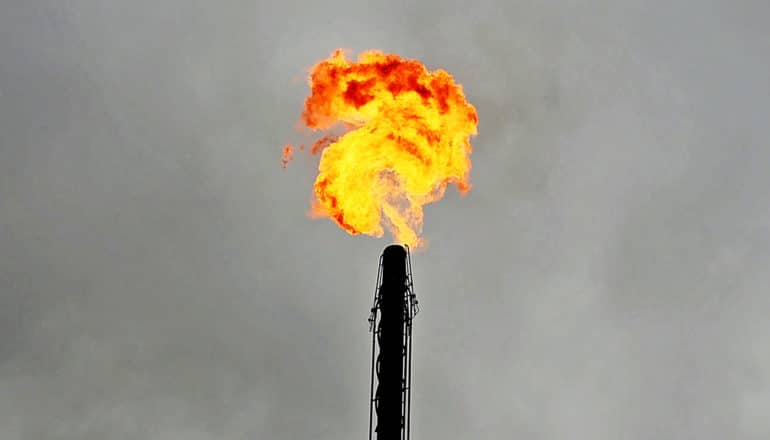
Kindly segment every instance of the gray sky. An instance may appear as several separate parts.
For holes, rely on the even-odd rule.
[[[377,258],[388,240],[348,236],[329,221],[307,219],[315,158],[299,156],[286,171],[279,167],[281,145],[304,140],[294,130],[306,92],[305,70],[336,48],[388,50],[452,72],[480,113],[479,135],[474,140],[472,191],[463,199],[453,191],[426,211],[427,250],[414,256],[415,284],[424,310],[416,321],[412,435],[416,439],[767,439],[770,435],[770,270],[770,123],[770,42],[768,1],[535,1],[374,3],[347,1],[306,2],[9,0],[0,5],[0,437],[4,440],[94,439],[364,439],[368,422],[369,340],[366,319],[375,283]]]

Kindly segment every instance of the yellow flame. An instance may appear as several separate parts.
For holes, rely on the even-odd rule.
[[[367,51],[360,54],[356,62],[348,60],[342,50],[337,50],[327,59],[316,64],[311,70],[309,80],[311,95],[306,99],[301,121],[309,128],[323,131],[341,123],[348,131],[339,138],[326,136],[318,140],[310,152],[322,151],[314,188],[315,199],[311,210],[313,217],[328,217],[349,233],[381,237],[387,227],[396,241],[415,247],[422,246],[423,205],[440,200],[449,184],[455,184],[463,195],[470,189],[469,179],[471,146],[469,138],[477,133],[478,118],[475,108],[466,101],[462,87],[444,70],[428,71],[422,63],[377,51]],[[285,153],[286,163],[292,157]]]

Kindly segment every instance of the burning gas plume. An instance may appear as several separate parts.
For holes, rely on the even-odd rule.
[[[310,70],[309,83],[312,94],[306,99],[302,119],[303,124],[314,130],[327,130],[341,126],[345,131],[341,136],[325,135],[309,149],[312,154],[322,152],[314,187],[315,198],[310,214],[315,217],[329,217],[350,234],[366,234],[380,238],[387,226],[396,241],[415,247],[422,245],[423,206],[442,198],[448,184],[454,184],[463,195],[470,189],[469,179],[471,146],[469,137],[476,134],[478,118],[475,108],[466,101],[462,87],[444,70],[428,71],[421,62],[378,51],[367,51],[360,54],[357,61],[348,60],[342,50],[337,50],[329,58],[318,63]],[[282,165],[286,166],[293,156],[294,147],[286,145],[283,152]]]

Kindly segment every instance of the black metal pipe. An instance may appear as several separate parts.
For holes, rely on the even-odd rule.
[[[378,330],[379,352],[377,363],[377,376],[378,382],[376,394],[377,431],[377,440],[401,440],[404,426],[404,392],[406,387],[404,366],[407,353],[405,344],[406,328],[408,316],[407,301],[407,254],[405,249],[398,245],[391,245],[384,250],[382,258],[382,277],[378,295],[380,314]]]

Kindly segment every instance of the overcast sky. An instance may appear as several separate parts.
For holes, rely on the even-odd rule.
[[[5,0],[0,4],[0,437],[4,440],[76,440],[365,439],[368,422],[370,336],[366,321],[375,285],[378,256],[389,240],[349,236],[331,222],[306,218],[317,159],[300,154],[286,171],[279,165],[282,144],[305,140],[295,129],[307,90],[306,69],[338,47],[391,51],[451,71],[479,112],[479,134],[474,140],[472,191],[463,199],[452,189],[442,201],[427,207],[424,231],[430,247],[413,257],[415,286],[423,308],[415,323],[412,437],[417,440],[462,439],[770,439],[770,65],[770,2],[757,1],[474,1],[470,2],[260,1],[165,1]]]

